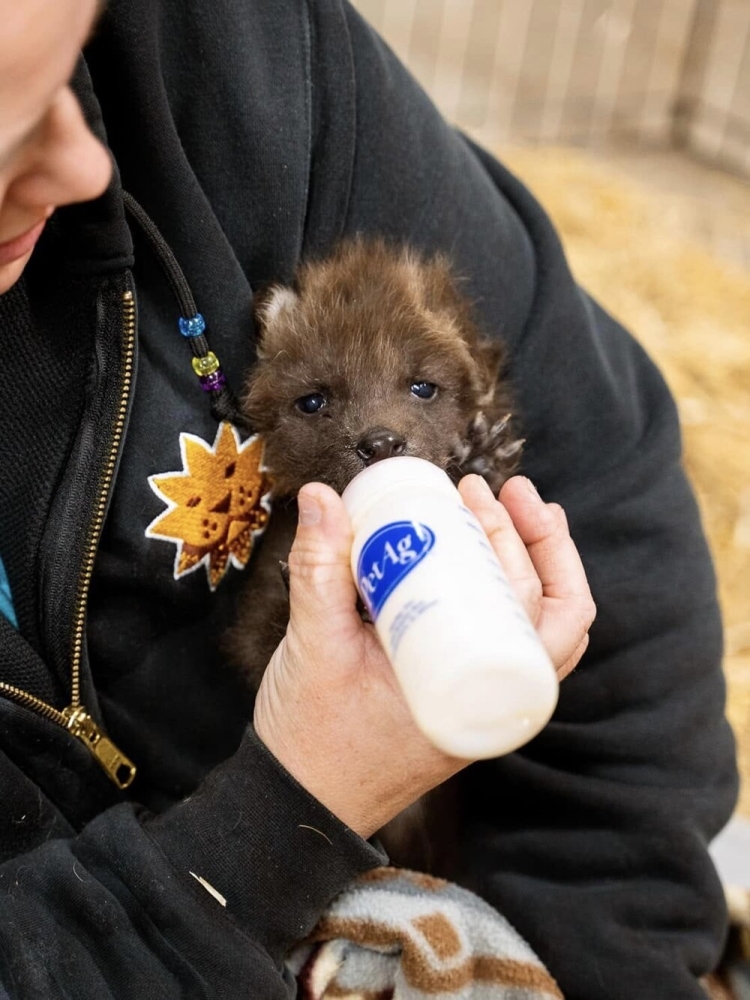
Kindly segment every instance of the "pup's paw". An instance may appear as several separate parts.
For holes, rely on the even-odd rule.
[[[477,474],[483,477],[496,494],[505,481],[513,475],[519,464],[525,439],[515,437],[511,423],[512,413],[506,413],[499,420],[490,421],[484,413],[479,412],[469,426],[466,437],[457,450],[456,461],[462,475]]]

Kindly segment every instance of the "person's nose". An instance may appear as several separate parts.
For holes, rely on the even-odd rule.
[[[112,162],[107,150],[89,129],[77,99],[70,88],[66,87],[59,94],[50,110],[43,134],[30,160],[15,181],[9,194],[20,204],[56,207],[97,198],[106,188],[112,175]]]

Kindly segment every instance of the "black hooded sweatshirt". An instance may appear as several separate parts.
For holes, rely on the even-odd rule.
[[[490,157],[447,126],[390,52],[343,0],[113,0],[74,84],[89,120],[113,151],[118,171],[105,197],[55,214],[22,280],[0,300],[0,552],[10,581],[18,629],[0,614],[0,995],[16,998],[292,997],[295,988],[282,970],[285,950],[310,929],[332,896],[383,858],[304,791],[247,728],[248,708],[218,646],[244,576],[233,564],[213,592],[203,565],[175,579],[176,544],[145,533],[166,507],[148,477],[182,470],[185,433],[212,445],[218,432],[176,323],[180,312],[152,250],[125,220],[121,184],[146,208],[182,265],[227,376],[236,387],[255,356],[250,315],[253,287],[291,279],[302,257],[325,254],[346,234],[375,234],[452,256],[485,331],[506,340],[527,443],[523,469],[545,497],[564,505],[599,608],[585,661],[564,684],[555,720],[523,751],[468,768],[461,780],[461,880],[499,909],[534,947],[572,1000],[699,1000],[698,978],[717,960],[725,927],[722,894],[705,846],[729,817],[737,790],[733,745],[725,719],[715,581],[693,498],[682,470],[676,410],[660,376],[634,340],[574,284],[552,227],[527,191]],[[133,785],[121,792],[59,713],[78,696],[87,713],[139,769]],[[195,875],[226,897],[223,907]]]

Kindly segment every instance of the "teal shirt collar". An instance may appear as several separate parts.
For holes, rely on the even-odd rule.
[[[0,614],[3,614],[11,623],[17,629],[18,625],[13,604],[9,581],[1,557],[0,559]]]

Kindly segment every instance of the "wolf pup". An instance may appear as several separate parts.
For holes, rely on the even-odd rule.
[[[273,515],[260,543],[226,647],[255,691],[274,650],[284,634],[289,616],[288,592],[278,564],[288,558],[296,527],[296,493],[306,482],[322,481],[341,493],[355,475],[371,463],[400,454],[419,457],[437,464],[456,481],[469,472],[483,475],[495,494],[517,467],[523,442],[514,434],[509,387],[501,376],[505,351],[500,343],[480,335],[445,255],[424,258],[411,249],[390,247],[385,241],[359,239],[342,244],[330,258],[302,264],[293,287],[273,286],[257,300],[258,361],[249,374],[242,403],[245,417],[265,441],[264,461],[273,484]],[[423,822],[424,804],[421,800],[384,830],[382,838],[395,863],[433,870],[436,852]]]

